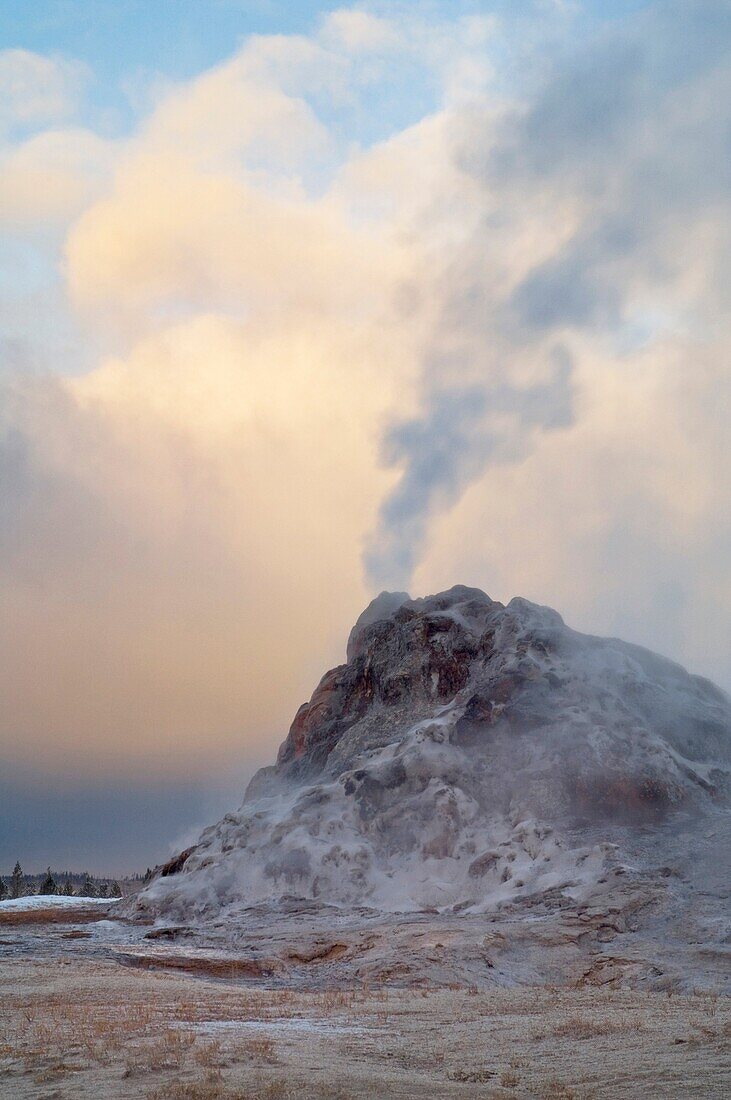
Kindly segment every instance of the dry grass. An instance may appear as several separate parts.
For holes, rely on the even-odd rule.
[[[299,992],[200,980],[179,974],[130,970],[105,961],[83,960],[71,967],[18,960],[5,964],[0,1012],[0,1094],[23,1100],[55,1093],[85,1100],[137,1097],[149,1100],[268,1100],[387,1097],[408,1100],[429,1096],[450,1100],[512,1095],[557,1100],[587,1100],[590,1096],[626,1100],[652,1094],[661,1073],[664,1099],[731,1095],[727,1046],[731,1025],[731,1008],[725,998],[646,995],[612,990],[404,990],[359,986],[337,991]]]
[[[350,990],[326,990],[320,994],[319,998],[321,1007],[324,1012],[330,1012],[336,1009],[353,1007],[356,1002],[356,991]]]
[[[246,1053],[252,1060],[273,1065],[278,1061],[273,1040],[267,1037],[255,1038],[247,1039],[244,1046]]]
[[[560,1022],[552,1031],[553,1036],[559,1038],[568,1038],[576,1040],[586,1040],[611,1035],[625,1033],[630,1025],[621,1021],[605,1019],[596,1019],[587,1017],[571,1016]],[[638,1025],[636,1021],[632,1026],[635,1030]]]
[[[540,1100],[579,1100],[578,1093],[569,1087],[563,1082],[556,1078],[551,1078],[544,1083],[539,1094]],[[582,1100],[586,1100],[586,1097],[590,1094],[582,1094]]]
[[[146,1094],[147,1100],[220,1100],[253,1100],[250,1092],[222,1087],[219,1079],[202,1079],[190,1081],[172,1081],[152,1090]]]
[[[192,1053],[193,1059],[198,1066],[206,1069],[210,1072],[218,1071],[227,1064],[227,1059],[222,1049],[221,1043],[217,1040],[213,1039],[196,1045]]]
[[[144,1072],[158,1072],[168,1069],[176,1069],[186,1062],[187,1055],[191,1053],[196,1041],[195,1035],[190,1032],[175,1028],[167,1028],[153,1039],[139,1047],[138,1066]]]

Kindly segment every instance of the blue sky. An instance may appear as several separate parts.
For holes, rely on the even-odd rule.
[[[20,0],[2,0],[1,44],[47,53],[60,53],[84,61],[94,73],[92,99],[97,108],[111,111],[107,123],[110,128],[124,127],[130,118],[127,90],[161,72],[172,79],[186,79],[228,57],[246,36],[253,33],[299,33],[308,29],[327,5],[309,3],[243,2],[236,0],[75,0],[41,0],[31,3]]]
[[[105,130],[116,134],[128,128],[135,113],[135,100],[147,83],[162,75],[173,80],[185,80],[226,58],[251,34],[305,34],[313,30],[324,15],[343,6],[339,3],[318,3],[295,0],[107,0],[0,0],[0,48],[19,47],[45,54],[60,54],[86,62],[93,76],[88,109]],[[511,22],[520,18],[529,22],[542,17],[554,6],[551,0],[430,0],[392,4],[387,2],[361,5],[374,12],[402,9],[424,12],[427,18],[455,18],[462,14],[495,14]],[[594,24],[614,22],[647,5],[643,0],[593,0],[581,5],[560,0],[555,6],[567,8],[576,34],[582,35]],[[419,89],[418,106],[424,106],[424,89]]]
[[[127,77],[132,68],[158,69],[184,79],[227,56],[243,37],[253,33],[305,33],[313,29],[321,15],[344,5],[337,3],[317,3],[304,0],[114,0],[3,0],[1,7],[3,18],[0,43],[46,52],[62,52],[79,57],[92,65],[106,84]],[[398,7],[451,15],[493,12],[514,17],[517,12],[551,8],[550,1],[512,0],[482,3],[476,0],[436,0],[417,2],[396,5],[386,2],[360,5],[372,11],[392,11]],[[599,21],[616,21],[630,12],[649,5],[643,0],[591,0],[583,5],[565,4]]]

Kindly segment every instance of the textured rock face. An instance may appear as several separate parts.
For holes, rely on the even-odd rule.
[[[597,914],[634,912],[663,898],[681,908],[704,875],[706,887],[722,879],[723,845],[731,763],[731,700],[712,684],[645,650],[615,640],[586,637],[567,628],[556,612],[516,598],[504,607],[476,589],[460,588],[415,601],[404,594],[381,594],[362,615],[349,638],[346,664],[329,671],[297,714],[274,767],[264,769],[253,779],[241,809],[206,831],[191,850],[164,871],[138,899],[138,910],[184,920],[220,914],[238,920],[248,907],[292,896],[320,903],[398,911],[435,907],[443,912],[482,913],[530,903]],[[714,936],[726,934],[713,910]]]
[[[348,645],[348,663],[327,672],[310,701],[300,708],[288,737],[280,749],[278,765],[300,760],[308,767],[321,767],[346,733],[362,719],[381,711],[386,727],[401,716],[426,712],[429,708],[454,698],[468,683],[473,661],[479,656],[484,624],[490,609],[498,607],[476,590],[456,589],[451,593],[418,602],[384,593],[366,610],[351,634]],[[459,616],[449,613],[459,606]]]
[[[581,816],[607,816],[630,820],[655,818],[702,792],[713,797],[726,787],[731,736],[731,709],[728,698],[711,684],[642,649],[613,640],[587,638],[567,629],[557,613],[516,598],[506,608],[477,590],[458,587],[437,596],[413,601],[405,595],[382,594],[364,613],[348,639],[348,663],[327,672],[310,701],[301,707],[277,758],[280,774],[305,775],[324,770],[333,775],[346,768],[355,753],[385,744],[421,715],[448,716],[450,744],[479,751],[478,766],[489,765],[494,783],[493,799],[517,793],[515,780],[522,775],[536,805],[563,802]]]

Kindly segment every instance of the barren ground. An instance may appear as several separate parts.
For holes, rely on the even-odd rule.
[[[211,1098],[521,1097],[580,1098],[731,1096],[731,1001],[713,994],[644,993],[609,989],[408,989],[358,986],[338,990],[296,991],[207,976],[202,966],[195,975],[183,971],[129,968],[101,953],[85,954],[84,929],[51,929],[57,948],[18,948],[20,929],[3,929],[6,956],[0,964],[0,1096],[11,1098],[148,1098],[158,1100],[207,1100]],[[38,936],[37,923],[27,934]]]

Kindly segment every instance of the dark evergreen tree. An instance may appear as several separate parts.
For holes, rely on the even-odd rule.
[[[121,888],[118,882],[115,880],[112,884],[110,893],[112,897],[121,897]]]
[[[106,898],[108,895],[108,887],[107,883],[103,882],[99,885],[98,892],[98,898]]]
[[[97,897],[97,892],[94,883],[90,876],[86,873],[80,891],[80,896],[87,897]]]
[[[0,900],[5,899],[8,893],[8,889],[4,879],[0,876]]]
[[[63,888],[62,892],[64,896],[74,896],[74,892],[73,887],[71,880],[69,876],[67,876],[66,882]]]
[[[46,875],[41,884],[39,890],[39,895],[55,895],[58,891],[57,883],[53,877],[50,866],[48,866]]]
[[[24,892],[24,879],[20,863],[17,861],[12,873],[11,880],[11,897],[16,899],[22,896]]]

